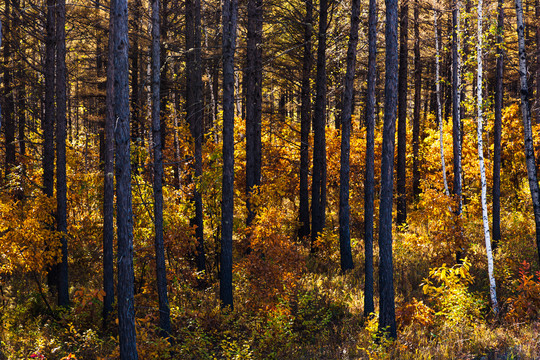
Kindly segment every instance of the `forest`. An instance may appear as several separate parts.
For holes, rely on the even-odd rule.
[[[2,0],[0,12],[0,359],[540,359],[540,190],[537,177],[540,152],[540,0],[170,0]]]

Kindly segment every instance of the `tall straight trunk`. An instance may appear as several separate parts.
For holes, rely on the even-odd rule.
[[[246,184],[247,206],[248,213],[247,218],[247,225],[249,226],[253,220],[256,214],[250,199],[255,186],[259,186],[261,182],[261,153],[262,149],[261,138],[262,96],[262,46],[263,18],[263,0],[248,0],[247,41],[246,59],[247,63],[244,82],[246,83]]]
[[[398,91],[398,43],[397,39],[398,21],[398,0],[386,0],[386,64],[385,87],[385,102],[381,169],[381,187],[379,221],[379,251],[380,263],[379,278],[380,302],[379,331],[393,338],[397,338],[397,333],[395,317],[395,305],[393,279],[392,230],[393,181],[396,114]]]
[[[516,8],[519,55],[519,67],[521,91],[521,100],[522,114],[524,129],[524,141],[526,162],[529,184],[533,206],[536,229],[536,241],[540,259],[540,204],[539,189],[537,177],[535,156],[531,124],[531,116],[528,84],[527,81],[527,63],[525,45],[523,15],[523,9],[521,0],[515,0]]]
[[[158,294],[159,310],[159,326],[163,336],[168,336],[171,332],[170,311],[167,290],[167,277],[165,261],[165,257],[163,233],[163,192],[162,188],[163,174],[163,159],[161,147],[160,108],[160,0],[152,0],[151,6],[152,38],[151,74],[152,78],[152,130],[154,165],[154,177],[153,181],[154,201],[155,246],[156,260],[156,274]]]
[[[436,97],[436,103],[437,121],[439,128],[440,153],[441,159],[441,163],[444,187],[446,196],[450,196],[446,174],[446,169],[444,153],[443,121],[442,116],[441,96],[440,83],[440,47],[439,40],[438,21],[439,11],[435,9],[434,14],[435,46],[436,50],[435,71]]]
[[[8,0],[5,4],[4,43],[3,55],[4,59],[3,80],[4,84],[4,124],[5,146],[5,173],[6,175],[10,173],[12,168],[16,163],[15,129],[14,104],[11,64],[12,59],[11,46],[13,35],[11,28],[11,20],[10,1]]]
[[[161,77],[160,88],[160,97],[161,103],[160,108],[161,113],[160,117],[161,125],[161,142],[162,150],[165,150],[168,132],[166,117],[167,106],[169,99],[171,87],[169,83],[168,73],[169,61],[167,61],[167,48],[168,50],[167,41],[169,38],[169,23],[168,19],[169,9],[169,0],[161,0],[161,14],[162,14],[160,19],[161,23],[160,30],[161,34],[160,51]]]
[[[486,172],[484,163],[483,146],[483,91],[482,87],[483,81],[483,63],[482,54],[483,32],[482,28],[483,18],[483,0],[478,0],[478,7],[477,30],[477,127],[478,149],[479,163],[481,178],[481,192],[482,214],[486,251],[488,263],[488,274],[490,285],[490,296],[493,310],[496,315],[499,311],[496,293],[496,285],[493,270],[493,258],[491,246],[487,204],[487,193]]]
[[[300,156],[300,182],[299,186],[300,190],[299,198],[299,220],[301,224],[299,231],[299,237],[302,238],[308,236],[310,231],[309,194],[308,184],[309,164],[309,136],[311,125],[311,90],[310,81],[313,58],[312,53],[312,38],[313,16],[313,5],[312,0],[305,0],[306,13],[304,23],[304,37],[303,60],[302,76],[301,95],[301,133]]]
[[[540,125],[540,21],[537,20],[540,19],[540,0],[535,0],[534,5],[535,9],[536,21],[536,123]]]
[[[187,49],[186,106],[187,121],[190,127],[191,134],[194,142],[194,150],[195,160],[194,164],[195,180],[196,185],[193,197],[193,202],[195,206],[195,217],[191,220],[191,224],[196,226],[197,250],[196,262],[198,271],[205,271],[205,265],[203,214],[202,198],[198,182],[202,174],[202,148],[204,115],[203,92],[201,54],[201,31],[200,0],[188,0],[186,3],[186,45]]]
[[[141,125],[142,102],[140,98],[139,71],[140,66],[139,61],[139,39],[141,15],[141,0],[137,0],[134,2],[133,21],[133,27],[131,53],[131,95],[130,99],[132,112],[131,113],[131,142],[137,147],[141,145],[140,141],[141,135]],[[132,166],[133,172],[137,174],[139,171],[139,151],[137,150],[132,158]]]
[[[377,0],[369,0],[369,7],[368,32],[368,67],[367,80],[366,103],[366,167],[364,201],[364,225],[365,257],[364,316],[368,316],[375,311],[374,302],[374,280],[373,257],[374,219],[374,195],[375,191],[374,172],[374,141],[375,119],[376,86],[377,78],[377,47],[377,24],[378,20],[377,15]]]
[[[452,99],[453,103],[452,107],[453,111],[452,115],[453,121],[453,156],[454,172],[453,193],[456,197],[457,203],[455,214],[460,216],[462,209],[462,181],[461,149],[462,145],[461,134],[461,102],[460,98],[461,90],[461,71],[460,48],[460,40],[459,35],[460,31],[460,12],[461,0],[453,0],[452,5]]]
[[[398,91],[398,133],[397,156],[397,215],[396,222],[398,226],[405,225],[407,221],[406,183],[406,161],[407,113],[407,97],[408,49],[408,15],[409,9],[408,4],[408,0],[402,0],[400,12],[400,35],[399,58]]]
[[[222,230],[221,245],[220,268],[220,294],[221,306],[224,308],[228,307],[233,308],[232,262],[232,243],[234,204],[233,202],[234,190],[234,110],[235,105],[234,92],[235,79],[234,72],[234,59],[236,44],[236,35],[238,11],[237,0],[224,0],[222,13],[223,29],[223,42],[222,46],[223,58],[223,173],[222,196]]]
[[[104,176],[103,211],[104,220],[103,227],[103,287],[105,294],[103,302],[103,318],[105,323],[109,314],[113,310],[114,296],[114,269],[113,256],[114,224],[114,125],[115,121],[114,112],[114,44],[111,37],[109,38],[108,45],[107,79],[106,86],[106,116],[105,123]],[[114,23],[112,14],[109,14],[109,35],[114,33]],[[115,8],[115,0],[110,0],[110,9]]]
[[[422,66],[420,52],[419,9],[419,1],[415,0],[414,7],[414,68],[415,83],[414,96],[413,127],[413,195],[416,200],[420,192],[419,147],[420,143],[420,125],[421,119],[420,119],[422,80]]]
[[[65,306],[69,304],[68,262],[67,233],[67,193],[66,170],[66,89],[67,78],[66,67],[65,20],[65,0],[57,0],[56,7],[56,35],[57,39],[56,52],[56,143],[56,149],[57,157],[56,161],[57,171],[56,175],[57,179],[57,211],[56,215],[57,225],[57,230],[62,234],[61,241],[61,261],[58,267],[58,305]]]
[[[2,23],[0,19],[0,47],[2,43]],[[0,132],[2,129],[2,118],[1,103],[0,106]],[[1,79],[0,82],[1,84]]]
[[[46,31],[45,58],[44,70],[45,90],[45,94],[44,115],[42,124],[43,132],[43,189],[46,196],[52,199],[54,192],[55,145],[54,141],[55,105],[55,55],[56,51],[55,28],[55,0],[47,0]],[[47,282],[50,290],[55,291],[57,284],[57,266],[53,265],[49,267],[47,275]]]
[[[496,250],[501,239],[500,220],[500,183],[501,161],[501,139],[502,117],[503,95],[504,56],[503,43],[504,21],[504,0],[498,0],[498,29],[496,41],[498,46],[497,47],[496,73],[495,96],[495,101],[494,142],[493,169],[493,187],[492,191],[493,211],[492,217],[493,237],[493,250]]]
[[[344,84],[344,88],[341,119],[341,148],[340,187],[339,210],[341,270],[344,271],[354,268],[351,250],[350,237],[350,229],[349,225],[350,219],[349,189],[350,171],[350,141],[352,108],[354,87],[354,80],[358,39],[358,34],[360,7],[360,0],[352,0],[352,5],[351,24],[347,55],[347,66]]]
[[[328,22],[328,0],[320,0],[318,42],[317,60],[316,89],[316,95],[313,122],[314,141],[313,156],[312,197],[312,212],[311,247],[312,252],[316,251],[315,241],[324,228],[325,222],[326,192],[326,143],[325,136],[326,114],[326,92],[327,88],[326,63],[326,49]]]
[[[120,355],[121,360],[136,360],[138,356],[136,345],[134,299],[133,246],[133,218],[131,184],[130,142],[129,76],[128,42],[128,11],[127,0],[116,0],[113,8],[111,8],[114,23],[112,36],[114,43],[114,56],[115,130],[116,159],[115,163],[117,206],[117,241],[118,245],[117,258],[118,280],[118,307]]]

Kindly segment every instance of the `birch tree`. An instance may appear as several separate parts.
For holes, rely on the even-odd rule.
[[[478,150],[478,155],[481,180],[481,193],[482,215],[485,242],[488,265],[488,274],[490,286],[490,294],[493,311],[498,315],[498,305],[496,293],[496,285],[493,270],[493,257],[492,253],[489,227],[487,203],[487,190],[486,175],[483,151],[483,141],[482,137],[483,131],[483,69],[482,57],[483,35],[482,25],[483,19],[483,8],[482,10],[483,0],[478,0],[477,36],[477,128]]]

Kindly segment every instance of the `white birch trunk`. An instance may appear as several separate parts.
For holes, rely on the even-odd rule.
[[[478,5],[478,19],[477,24],[478,28],[477,33],[478,34],[477,41],[477,125],[478,147],[478,151],[481,179],[481,193],[482,215],[483,224],[488,265],[488,273],[490,285],[490,294],[493,310],[497,315],[499,311],[496,293],[496,285],[493,273],[493,256],[491,246],[487,205],[487,191],[486,176],[483,152],[483,142],[482,138],[483,128],[483,107],[482,84],[483,75],[482,60],[482,40],[483,36],[482,25],[483,16],[482,5],[483,1],[479,0]]]
[[[438,25],[437,20],[439,12],[436,8],[434,11],[434,21],[436,56],[436,89],[437,111],[437,121],[439,125],[440,147],[442,170],[445,193],[448,196],[450,196],[447,180],[446,173],[445,159],[444,155],[443,134],[443,122],[441,109],[440,88],[440,52],[438,34]]]

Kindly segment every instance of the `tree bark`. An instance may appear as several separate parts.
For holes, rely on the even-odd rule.
[[[439,41],[438,22],[439,10],[435,10],[434,15],[435,43],[436,52],[435,81],[436,87],[437,121],[439,128],[440,153],[441,157],[441,163],[445,195],[450,196],[446,174],[446,169],[444,151],[443,123],[442,114],[441,98],[440,83],[440,48]]]
[[[109,37],[108,48],[107,77],[106,98],[105,139],[104,160],[104,179],[103,212],[104,219],[103,230],[103,286],[105,294],[103,302],[103,319],[105,323],[109,314],[113,310],[114,296],[114,265],[113,261],[114,223],[114,125],[115,121],[114,106],[114,46],[113,39]],[[114,34],[114,23],[112,13],[109,16],[109,34]],[[110,0],[110,9],[115,8],[115,0]]]
[[[416,200],[421,191],[420,188],[419,152],[420,138],[420,123],[421,121],[420,116],[421,102],[422,66],[420,52],[419,9],[419,4],[418,0],[415,0],[414,7],[414,71],[415,81],[414,100],[413,123],[413,198]]]
[[[165,261],[165,257],[163,233],[163,192],[162,188],[163,170],[163,157],[161,147],[160,92],[160,0],[152,0],[151,6],[152,10],[151,18],[152,24],[152,55],[151,59],[152,81],[152,131],[154,163],[154,177],[153,181],[154,201],[155,246],[156,260],[156,274],[158,294],[159,310],[159,325],[163,337],[171,334],[171,330],[170,311],[167,290],[167,277]]]
[[[393,179],[396,114],[398,91],[398,47],[397,41],[398,19],[398,0],[386,0],[386,65],[385,88],[385,102],[381,169],[381,187],[379,221],[379,251],[380,263],[379,278],[380,302],[379,331],[394,339],[397,337],[397,333],[395,317],[395,305],[393,279],[392,230]]]
[[[305,0],[306,13],[304,23],[304,38],[303,59],[301,97],[301,133],[300,156],[300,181],[299,218],[301,225],[299,231],[299,237],[302,238],[308,236],[310,232],[309,192],[308,185],[309,163],[309,136],[311,125],[311,89],[310,82],[313,58],[312,51],[313,5],[312,0]]]
[[[233,309],[232,261],[232,241],[234,208],[233,204],[234,188],[234,109],[235,105],[234,92],[235,79],[234,72],[234,57],[236,45],[236,35],[238,11],[237,0],[224,0],[223,5],[222,17],[223,25],[223,43],[222,47],[223,57],[223,173],[222,196],[222,236],[221,240],[220,275],[220,298],[222,308],[228,308]]]
[[[320,0],[317,63],[316,88],[316,96],[313,123],[314,139],[313,162],[312,189],[312,216],[311,249],[312,253],[316,251],[315,241],[324,228],[325,222],[326,192],[326,142],[325,138],[326,116],[326,92],[327,88],[326,63],[326,46],[328,23],[328,0]]]
[[[537,247],[540,259],[540,202],[539,189],[537,177],[535,156],[531,124],[531,116],[529,94],[527,79],[527,63],[525,45],[523,15],[523,9],[521,0],[515,0],[516,8],[519,57],[519,63],[521,103],[523,123],[524,127],[524,138],[525,154],[528,178],[532,201],[535,221],[536,239]]]
[[[453,192],[456,197],[457,203],[455,214],[460,216],[462,209],[462,171],[461,158],[462,152],[461,148],[462,144],[461,135],[461,102],[460,98],[461,90],[461,62],[459,53],[460,51],[460,42],[459,38],[460,28],[460,12],[461,0],[453,0],[452,17],[452,99],[453,103],[452,107],[453,111],[452,115],[453,121],[453,157],[454,171]]]
[[[262,96],[262,43],[263,21],[263,0],[248,0],[247,43],[246,59],[247,61],[245,83],[246,81],[246,193],[247,199],[246,203],[248,212],[247,219],[247,226],[251,224],[256,214],[250,199],[255,186],[260,186],[261,180],[261,153],[262,149],[261,136]]]
[[[397,161],[397,215],[396,222],[398,226],[402,226],[406,224],[407,220],[406,181],[406,163],[407,113],[407,100],[408,86],[407,82],[408,64],[408,13],[409,11],[408,0],[402,0],[400,12],[400,35],[399,58],[398,91],[398,128]]]
[[[195,160],[193,165],[195,178],[195,188],[192,200],[195,206],[195,217],[191,219],[191,224],[196,227],[197,249],[196,263],[198,271],[205,271],[205,263],[204,238],[202,195],[201,195],[199,182],[202,174],[202,149],[204,114],[202,73],[201,48],[201,29],[200,0],[186,0],[186,44],[187,62],[186,70],[187,74],[186,81],[186,112],[187,120],[194,143],[194,150]]]
[[[368,68],[367,81],[366,104],[366,179],[364,197],[364,229],[365,255],[364,316],[368,316],[375,311],[374,302],[374,277],[373,260],[374,216],[374,195],[375,191],[374,172],[374,142],[376,87],[377,77],[377,24],[378,20],[377,15],[377,0],[369,0],[369,7],[368,32]]]
[[[61,241],[61,261],[58,266],[58,305],[63,306],[67,306],[69,302],[68,261],[67,234],[67,193],[66,170],[66,90],[67,77],[66,68],[65,19],[65,0],[57,0],[56,7],[56,35],[57,39],[56,46],[56,145],[57,160],[56,162],[57,170],[57,211],[56,215],[57,225],[57,230],[62,234]]]
[[[536,72],[535,76],[536,86],[536,123],[540,125],[540,21],[537,20],[540,19],[540,0],[535,0],[536,29]]]
[[[496,250],[501,239],[500,220],[500,189],[501,155],[501,138],[502,118],[503,96],[504,54],[503,43],[504,21],[504,13],[503,0],[498,0],[498,30],[496,39],[497,45],[496,75],[495,94],[495,107],[494,111],[495,115],[494,126],[494,144],[493,167],[493,187],[492,191],[493,205],[492,223],[493,231],[493,250]]]
[[[128,40],[128,11],[127,0],[116,0],[115,5],[112,9],[114,22],[113,30],[114,54],[115,129],[116,161],[115,165],[116,179],[117,211],[117,240],[118,246],[117,257],[118,279],[118,308],[120,355],[121,360],[136,360],[138,357],[136,345],[134,302],[133,242],[133,220],[131,186],[130,139],[129,79]]]
[[[493,258],[491,246],[487,204],[487,191],[486,174],[484,162],[483,147],[483,91],[482,87],[483,81],[483,64],[482,54],[483,32],[482,28],[483,16],[483,8],[482,10],[483,0],[478,0],[478,7],[477,32],[477,127],[478,149],[479,163],[481,178],[481,192],[482,214],[486,250],[488,265],[488,274],[490,285],[490,296],[493,310],[496,315],[499,311],[496,293],[496,285],[493,270]]]
[[[341,148],[340,187],[339,210],[341,270],[344,272],[354,268],[351,250],[350,237],[350,229],[349,225],[350,219],[349,189],[350,171],[350,141],[352,108],[354,87],[354,80],[358,39],[358,34],[360,7],[360,0],[352,0],[352,5],[351,24],[347,55],[347,66],[345,78],[341,118]]]
[[[14,110],[14,103],[11,64],[12,59],[11,50],[13,35],[11,28],[11,10],[10,1],[8,0],[5,3],[4,41],[4,50],[3,54],[4,58],[3,80],[4,84],[4,124],[5,146],[5,173],[6,175],[10,173],[12,167],[16,165],[15,125]]]

